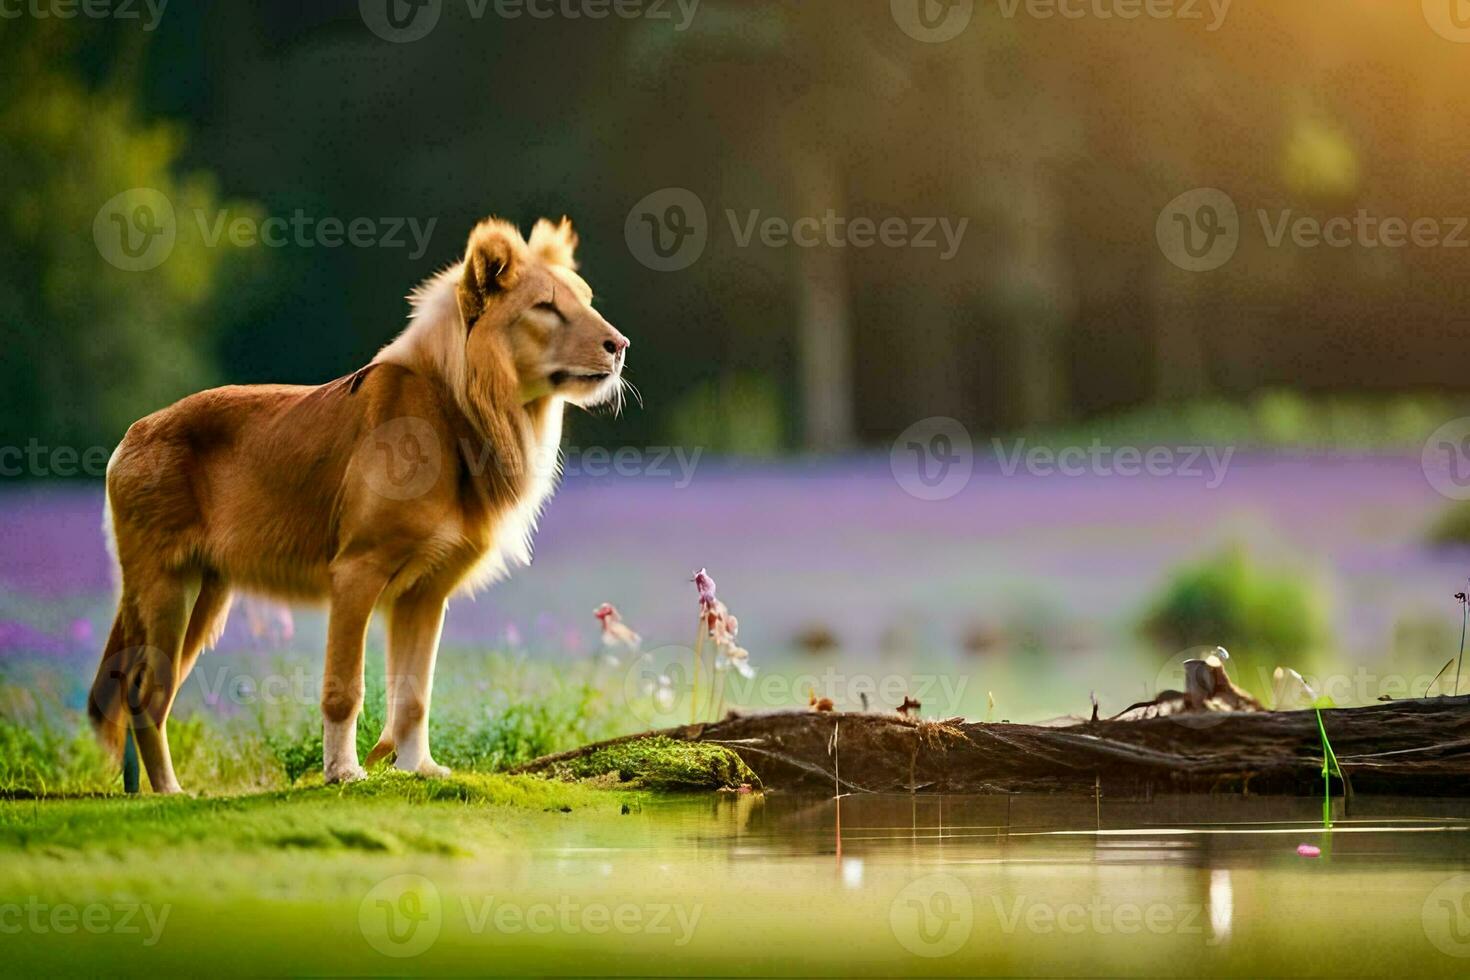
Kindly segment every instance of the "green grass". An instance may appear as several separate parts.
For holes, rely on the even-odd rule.
[[[429,737],[436,760],[456,771],[499,772],[539,757],[635,731],[643,727],[622,699],[621,675],[601,676],[592,662],[559,668],[508,654],[483,654],[455,649],[441,659],[461,662],[459,673],[494,679],[483,685],[445,684],[436,693]],[[184,790],[215,795],[235,795],[288,788],[319,774],[322,763],[321,718],[313,697],[296,697],[230,714],[181,702],[168,722],[174,763]],[[7,683],[0,683],[0,795],[43,796],[113,793],[121,789],[120,766],[99,751],[82,710],[62,706],[60,698],[35,696],[33,689],[55,687],[54,679],[7,671]],[[366,757],[382,729],[386,701],[380,667],[369,670],[358,728],[358,757]],[[289,666],[256,667],[262,676],[289,676]]]
[[[530,776],[462,772],[439,780],[389,770],[379,770],[363,781],[343,786],[318,786],[230,797],[151,796],[0,801],[0,852],[117,852],[206,845],[214,851],[263,851],[295,849],[458,855],[473,853],[475,843],[497,843],[500,837],[487,831],[486,814],[503,820],[506,812],[619,814],[639,799],[637,794]]]

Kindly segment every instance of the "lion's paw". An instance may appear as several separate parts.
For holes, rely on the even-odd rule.
[[[325,770],[325,780],[327,784],[349,783],[359,781],[367,778],[367,774],[364,768],[356,764],[349,766],[330,767]]]

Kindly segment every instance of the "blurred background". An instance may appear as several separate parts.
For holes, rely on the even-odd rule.
[[[536,566],[450,614],[450,646],[578,664],[600,649],[593,607],[612,600],[657,649],[691,642],[694,568],[714,572],[758,666],[785,681],[782,696],[748,692],[752,707],[800,703],[830,668],[840,703],[859,701],[851,675],[952,687],[924,697],[927,713],[1029,718],[1121,708],[1145,696],[1185,650],[1220,643],[1233,650],[1246,686],[1260,692],[1278,662],[1340,686],[1342,703],[1423,692],[1458,646],[1470,491],[1470,382],[1463,369],[1470,134],[1458,121],[1470,71],[1470,34],[1449,2],[1062,4],[920,0],[626,0],[170,3],[94,17],[38,1],[0,18],[0,331],[0,465],[0,646],[12,681],[48,676],[57,701],[76,708],[110,618],[110,574],[100,531],[101,465],[129,423],[187,393],[219,383],[328,381],[360,366],[403,325],[411,286],[458,257],[471,224],[491,211],[520,223],[570,214],[600,309],[634,341],[629,373],[643,399],[624,413],[570,419],[567,484],[545,515]],[[261,607],[235,614],[222,652],[267,648],[314,665],[320,618]]]

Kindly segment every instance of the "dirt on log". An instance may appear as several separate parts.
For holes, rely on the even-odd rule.
[[[679,740],[723,745],[738,754],[770,790],[854,793],[919,792],[951,793],[1090,792],[1098,785],[1110,791],[1322,793],[1323,751],[1313,710],[1179,715],[1139,720],[1082,722],[1062,727],[946,721],[916,721],[892,714],[799,711],[730,716],[717,723],[689,725],[614,741],[624,741],[656,734]],[[1323,724],[1352,792],[1431,796],[1470,796],[1470,696],[1388,702],[1366,707],[1322,710]],[[611,743],[599,744],[526,764],[520,771],[543,771],[553,762]]]

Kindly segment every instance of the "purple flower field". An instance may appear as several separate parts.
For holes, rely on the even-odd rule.
[[[1244,543],[1256,557],[1317,577],[1332,597],[1336,638],[1333,669],[1433,673],[1443,661],[1399,646],[1405,623],[1456,634],[1460,614],[1451,596],[1464,585],[1470,557],[1424,547],[1423,530],[1446,505],[1411,458],[1298,458],[1237,456],[1218,489],[1186,477],[1005,476],[995,463],[982,463],[964,491],[943,502],[914,499],[896,483],[884,458],[818,466],[702,464],[687,488],[654,478],[572,478],[563,486],[543,517],[533,565],[475,598],[453,601],[445,633],[446,649],[516,649],[560,663],[586,659],[598,648],[597,605],[613,601],[651,649],[692,643],[696,602],[691,572],[707,565],[741,622],[741,639],[758,671],[820,674],[826,670],[906,673],[946,671],[975,681],[944,708],[981,715],[993,690],[1002,712],[1023,717],[1083,710],[1088,689],[1097,689],[1106,709],[1136,697],[1162,662],[1133,635],[1140,609],[1170,569],[1232,542]],[[111,565],[102,539],[100,486],[25,485],[0,492],[0,662],[6,671],[41,660],[89,679],[111,616]],[[238,658],[285,653],[316,670],[324,625],[319,611],[296,609],[293,625],[237,603],[217,657]],[[801,637],[816,633],[835,643],[827,652],[803,653]]]

